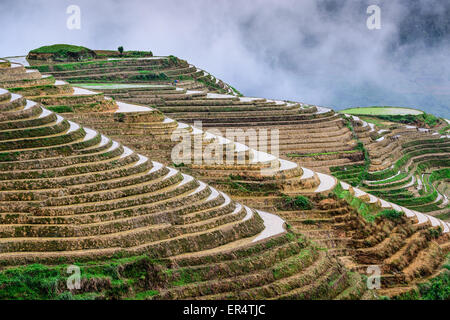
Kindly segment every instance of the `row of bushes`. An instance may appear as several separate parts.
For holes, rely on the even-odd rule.
[[[139,73],[141,74],[134,75],[129,78],[130,80],[147,81],[168,81],[169,79],[169,77],[164,73],[156,73],[148,71],[143,71]]]

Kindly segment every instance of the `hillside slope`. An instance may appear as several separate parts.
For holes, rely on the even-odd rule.
[[[305,235],[327,249],[329,254],[339,257],[341,263],[358,272],[365,273],[368,264],[379,264],[383,269],[383,294],[394,295],[403,290],[409,290],[419,281],[437,275],[448,251],[448,223],[367,194],[361,190],[339,182],[331,176],[300,166],[294,162],[283,160],[261,151],[228,141],[219,135],[206,132],[166,116],[154,107],[136,105],[133,99],[152,91],[155,100],[164,98],[165,104],[173,97],[176,101],[181,97],[183,105],[193,102],[198,104],[195,94],[209,107],[237,101],[239,110],[247,106],[257,112],[261,108],[279,106],[281,114],[290,108],[300,114],[304,111],[309,113],[314,125],[320,126],[323,114],[334,115],[336,121],[343,124],[355,141],[359,138],[345,120],[329,109],[286,102],[269,101],[262,99],[223,96],[217,93],[205,92],[209,88],[203,87],[201,92],[174,87],[172,81],[148,80],[138,84],[134,83],[108,84],[115,87],[107,94],[112,94],[117,90],[123,90],[121,99],[127,97],[128,103],[105,99],[101,93],[75,88],[72,93],[58,93],[46,88],[36,93],[37,86],[16,78],[15,82],[2,82],[10,87],[38,100],[52,110],[63,112],[64,117],[91,127],[105,135],[132,147],[147,157],[166,164],[171,164],[171,151],[176,142],[170,140],[170,135],[177,130],[183,130],[185,134],[201,137],[203,147],[222,145],[230,145],[233,162],[226,165],[187,164],[176,169],[214,185],[218,190],[232,193],[239,202],[268,211],[273,211],[286,220],[292,233]],[[111,68],[113,74],[115,69],[144,63],[159,64],[158,58],[148,59],[123,59]],[[282,296],[288,298],[306,298],[302,289]],[[386,209],[393,209],[401,213],[398,218],[390,219]],[[71,64],[71,68],[84,72],[87,64]],[[311,129],[305,121],[301,126],[306,134]],[[94,62],[97,64],[111,64],[108,60]],[[89,89],[102,91],[106,85]],[[190,85],[204,85],[191,79]],[[65,69],[67,65],[57,65],[51,67]],[[326,129],[321,135],[328,137]],[[226,297],[214,294],[210,297]],[[298,145],[298,139],[291,139]],[[261,169],[268,169],[263,175]],[[182,81],[175,85],[187,84]]]
[[[366,293],[361,277],[348,271],[343,264],[300,235],[286,230],[284,220],[274,214],[252,209],[233,200],[226,194],[186,174],[139,154],[96,130],[81,126],[41,106],[45,99],[60,99],[79,105],[100,98],[83,91],[67,92],[66,84],[54,82],[41,91],[42,102],[33,101],[0,88],[0,177],[2,181],[0,193],[0,279],[3,284],[0,289],[0,297],[4,299],[33,298],[145,298],[160,299],[203,298],[244,298],[249,299],[272,298],[360,298]],[[49,79],[33,71],[33,79],[27,79],[29,73],[22,66],[1,61],[0,85],[21,85],[25,92],[33,92]],[[105,104],[130,118],[162,120],[160,113],[148,108],[106,101]],[[67,264],[74,263],[82,268],[82,289],[69,291],[65,286]],[[332,290],[323,290],[331,280],[337,284]],[[303,290],[307,283],[310,290]]]

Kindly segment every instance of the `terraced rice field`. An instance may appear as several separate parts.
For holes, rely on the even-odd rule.
[[[381,140],[378,127],[355,117],[344,117],[327,108],[296,102],[239,96],[235,89],[183,60],[169,57],[156,57],[151,59],[119,59],[66,64],[39,65],[32,73],[16,63],[0,63],[0,86],[15,92],[0,89],[0,177],[3,181],[0,193],[0,241],[2,245],[0,265],[11,271],[0,274],[0,280],[9,277],[9,287],[0,288],[0,296],[10,294],[18,283],[19,266],[38,262],[44,265],[35,274],[56,274],[63,284],[63,264],[77,262],[82,268],[88,290],[78,297],[152,299],[372,299],[383,295],[394,296],[416,290],[416,285],[438,275],[449,251],[449,223],[434,217],[436,210],[420,210],[445,206],[446,180],[445,161],[448,137],[403,126],[384,132]],[[235,142],[223,137],[220,131],[206,131],[229,128],[279,129],[281,143],[279,157],[248,143],[253,133],[243,141]],[[218,159],[233,161],[212,163],[196,162],[195,152],[184,155],[174,164],[170,153],[178,142],[170,138],[175,132],[199,140],[201,150],[229,147]],[[368,290],[362,276],[371,264],[380,265],[382,273],[382,287],[376,291]],[[423,196],[410,196],[405,192],[392,198],[382,190],[404,182],[401,189],[411,188],[421,180]],[[353,187],[328,174],[329,170],[343,179],[351,178],[362,187]],[[83,88],[71,87],[69,82],[89,84]],[[195,128],[194,121],[203,120],[203,128]]]
[[[367,150],[368,162],[367,168],[361,167],[338,167],[332,168],[333,175],[346,181],[354,186],[359,186],[368,192],[412,209],[426,212],[439,217],[447,219],[450,211],[448,200],[449,195],[446,187],[450,181],[448,173],[449,137],[441,134],[439,129],[429,129],[403,124],[392,124],[391,128],[378,130],[374,127],[370,127],[365,121],[355,116],[351,116],[352,123],[356,134]],[[435,187],[440,185],[440,191]]]

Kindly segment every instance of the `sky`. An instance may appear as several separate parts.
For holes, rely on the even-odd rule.
[[[174,0],[170,1],[136,0],[103,0],[91,1],[61,0],[0,0],[0,56],[25,55],[29,50],[45,45],[60,43],[81,45],[94,49],[116,49],[121,45],[127,50],[150,50],[156,55],[175,55],[211,73],[241,91],[244,95],[298,101],[340,109],[348,107],[382,105],[413,107],[450,119],[450,47],[449,26],[450,2],[446,0],[284,0]],[[81,11],[81,29],[67,29],[66,23],[69,16],[66,11],[70,5],[78,5]],[[368,5],[379,5],[381,24],[379,29],[370,30],[365,23],[370,16],[367,12]]]

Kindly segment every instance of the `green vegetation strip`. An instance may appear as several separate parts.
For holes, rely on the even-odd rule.
[[[318,153],[305,154],[301,154],[291,153],[286,155],[289,157],[295,158],[298,157],[308,157],[324,155],[328,155],[343,154],[350,154],[358,152],[360,152],[360,150],[349,150],[345,151],[328,152]]]
[[[30,51],[30,52],[35,53],[62,53],[75,52],[80,52],[84,51],[89,50],[91,50],[85,47],[65,44],[55,44],[57,45],[45,46],[41,47]]]
[[[414,115],[418,115],[423,113],[422,111],[410,108],[396,107],[381,107],[376,106],[372,107],[367,107],[351,108],[339,111],[339,112],[344,114],[359,115]]]
[[[82,264],[76,264],[80,269],[81,281],[88,281],[90,280],[97,283],[96,292],[82,292],[78,294],[70,292],[67,287],[67,281],[71,274],[67,272],[69,265],[65,264],[54,266],[46,266],[39,264],[35,264],[7,269],[0,272],[0,300],[40,300],[55,299],[60,300],[75,299],[94,299],[101,296],[105,298],[111,298],[118,297],[125,293],[129,284],[125,277],[120,276],[120,270],[124,264],[131,264],[147,258],[146,256],[136,256],[136,257],[121,259],[114,259],[108,262],[101,264],[97,262],[93,262]],[[145,274],[146,270],[135,270],[131,269],[126,271],[122,271],[123,276],[138,279]]]

